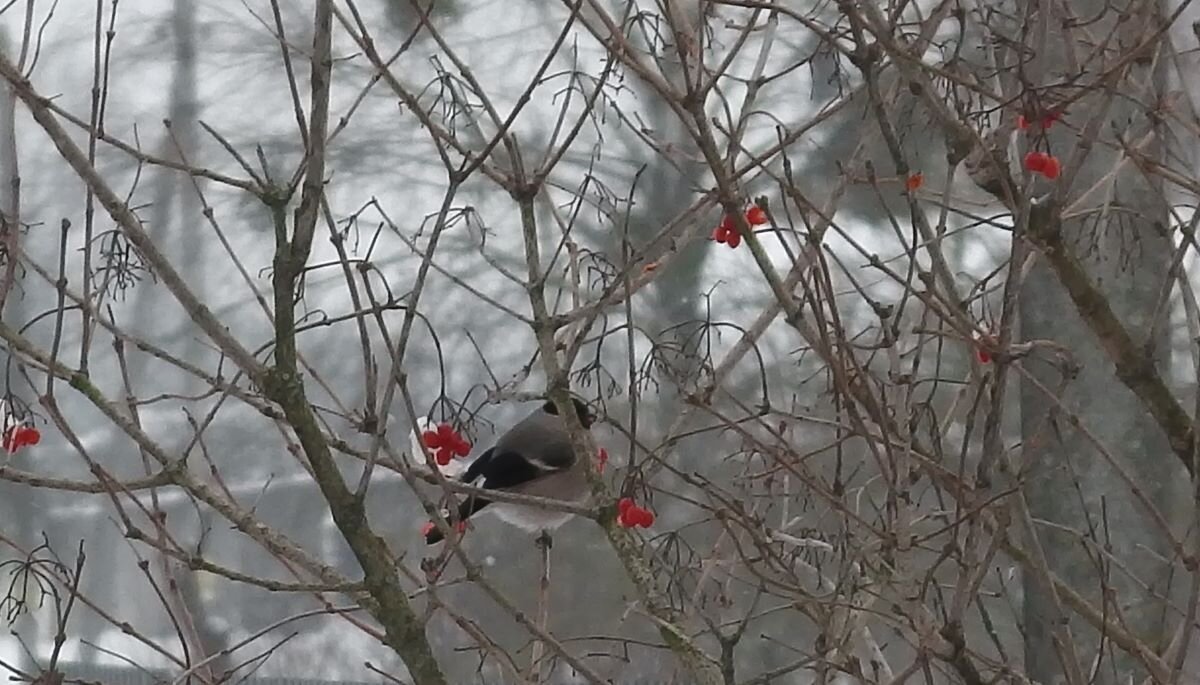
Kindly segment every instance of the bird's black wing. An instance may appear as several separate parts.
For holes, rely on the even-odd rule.
[[[471,483],[482,476],[481,487],[489,489],[510,488],[530,481],[550,473],[554,473],[554,469],[540,468],[517,453],[509,451],[497,453],[494,448],[490,448],[471,464],[461,478],[463,482]],[[489,499],[476,495],[470,495],[459,503],[457,516],[451,518],[452,524],[464,521],[493,502]],[[432,527],[426,534],[426,544],[434,544],[444,539],[441,531]]]
[[[494,452],[494,448],[488,448],[468,466],[467,470],[458,479],[466,483],[471,483],[488,472]],[[475,496],[469,496],[459,503],[457,516],[451,516],[450,521],[451,525],[464,521],[476,512],[490,504],[490,500]],[[434,544],[443,540],[443,533],[434,526],[428,530],[425,537],[427,544]]]
[[[464,483],[471,483],[486,471],[493,454],[495,448],[489,448],[472,462],[460,478]]]

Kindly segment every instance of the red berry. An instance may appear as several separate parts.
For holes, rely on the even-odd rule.
[[[1063,112],[1055,110],[1056,111],[1051,111],[1044,114],[1041,120],[1041,129],[1048,129],[1057,121],[1061,118]]]
[[[1025,130],[1029,128],[1029,123],[1026,117],[1021,113],[1017,118],[1017,125],[1018,129]]]
[[[426,448],[435,449],[442,445],[442,438],[436,431],[426,431],[422,433],[422,441]]]
[[[992,344],[994,341],[990,334],[986,335],[982,335],[977,332],[973,332],[971,337],[975,345],[975,355],[978,361],[983,364],[989,364],[992,360],[992,356],[988,349],[982,346],[985,343]]]
[[[40,441],[40,432],[35,428],[28,426],[12,426],[4,434],[2,442],[2,446],[4,450],[13,453],[25,446],[38,444]]]
[[[1037,172],[1041,172],[1045,169],[1049,156],[1045,153],[1037,151],[1033,151],[1028,153],[1025,157],[1024,163],[1026,168],[1030,171]]]
[[[923,186],[923,172],[917,172],[909,175],[906,180],[905,184],[908,191],[914,191]]]
[[[725,241],[731,249],[735,249],[739,246],[742,239],[741,235],[735,231],[730,231]]]
[[[458,456],[465,456],[469,455],[471,448],[470,444],[464,439],[456,435],[456,439],[452,447],[453,453]]]
[[[747,221],[750,225],[762,225],[768,223],[768,218],[764,209],[758,205],[754,205],[748,209],[745,216]]]
[[[648,528],[648,527],[652,526],[655,520],[655,515],[649,509],[639,509],[639,519],[637,523],[642,527]]]
[[[454,455],[467,456],[470,452],[470,444],[447,423],[437,425],[436,430],[425,431],[422,435],[422,439],[425,446],[435,451],[435,459],[440,464],[445,466]]]
[[[597,471],[602,474],[604,470],[609,457],[605,448],[601,447],[598,452],[597,459]]]
[[[736,227],[736,223],[732,215],[726,215],[723,216],[722,220],[719,225],[719,228],[723,229],[726,231],[733,231]]]
[[[712,239],[720,243],[725,243],[728,234],[728,230],[723,226],[717,226],[711,235]]]
[[[634,502],[632,498],[626,497],[618,500],[618,509],[619,513],[617,521],[620,526],[628,528],[635,527],[648,527],[652,525],[655,519],[654,514],[647,509],[637,506]]]
[[[1048,155],[1041,172],[1047,179],[1054,179],[1059,176],[1061,169],[1060,161],[1054,155]]]

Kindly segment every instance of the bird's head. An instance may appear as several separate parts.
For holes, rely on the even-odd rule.
[[[587,404],[577,397],[572,397],[571,399],[582,424],[586,428],[590,428],[596,418],[595,414],[591,411]],[[558,409],[553,401],[548,400],[543,406],[543,410],[552,415],[558,415]]]

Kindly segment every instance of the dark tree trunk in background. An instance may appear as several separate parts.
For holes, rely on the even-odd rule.
[[[1169,582],[1168,544],[1127,488],[1079,430],[1075,430],[1045,394],[1028,381],[1020,383],[1021,431],[1025,455],[1033,465],[1023,486],[1051,571],[1100,607],[1101,588],[1111,588],[1121,604],[1106,609],[1157,649],[1169,638],[1162,600]],[[1044,260],[1038,259],[1020,293],[1021,338],[1054,340],[1069,350],[1080,371],[1066,385],[1063,402],[1127,469],[1167,517],[1178,511],[1170,504],[1188,478],[1159,428],[1148,416],[1141,402],[1115,376],[1113,367]],[[1063,223],[1063,241],[1088,270],[1091,278],[1128,329],[1141,338],[1160,369],[1167,358],[1166,334],[1149,341],[1172,250],[1165,232],[1166,209],[1159,185],[1148,180],[1133,164],[1126,164],[1106,192],[1092,192],[1084,211]],[[1155,46],[1142,58],[1134,61],[1115,88],[1119,92],[1100,135],[1111,140],[1114,133],[1128,140],[1166,133],[1145,117],[1144,105],[1158,101],[1163,81]],[[1063,680],[1063,664],[1052,639],[1054,615],[1051,599],[1034,575],[1026,572],[1024,608],[1026,674],[1035,681],[1052,684]],[[1077,16],[1103,16],[1087,33],[1105,37],[1112,29],[1125,32],[1116,44],[1124,52],[1153,32],[1152,16],[1134,16],[1116,29],[1117,12],[1098,0],[1070,4]],[[1064,48],[1089,52],[1095,45],[1071,46],[1057,16],[1048,19],[1049,35],[1031,79],[1035,84],[1061,83],[1079,75],[1065,73]],[[1096,144],[1072,190],[1072,201],[1114,168],[1118,153]],[[1101,642],[1099,634],[1074,621],[1070,624],[1083,668],[1090,670]],[[1097,683],[1126,682],[1132,666],[1127,659],[1113,658],[1107,645]],[[1042,384],[1053,389],[1062,384],[1062,372],[1041,355],[1024,363]],[[1078,127],[1055,126],[1050,133],[1052,152],[1064,158],[1077,138]],[[1066,116],[1082,125],[1107,96],[1099,91],[1074,104]],[[1089,65],[1079,82],[1095,81],[1100,65],[1111,66],[1118,56],[1107,56],[1102,62]],[[1161,144],[1143,151],[1161,155]],[[1110,544],[1113,560],[1102,552]],[[1039,196],[1047,192],[1040,180]]]
[[[194,180],[172,169],[158,169],[153,177],[152,199],[149,217],[150,229],[161,249],[180,267],[180,272],[195,292],[203,298],[210,275],[204,248],[210,244],[211,230],[202,215],[195,184],[204,187],[204,180]],[[164,131],[158,153],[163,158],[199,164],[199,121],[202,108],[198,93],[197,0],[175,0],[170,17],[170,43],[174,51],[174,68],[168,114],[169,129]],[[225,648],[224,637],[215,627],[218,617],[210,615],[213,608],[203,600],[194,571],[161,555],[155,568],[165,580],[164,586],[169,588],[168,600],[194,653],[200,653],[202,658]],[[161,312],[173,306],[159,289],[140,288],[137,292],[139,305],[133,312],[135,329],[161,337],[175,335],[181,338],[180,344],[170,346],[180,350],[182,358],[201,359],[207,354],[187,325],[179,329],[177,319],[163,319]],[[217,678],[232,664],[223,656],[209,662],[204,671]],[[209,524],[200,516],[194,540],[184,540],[184,544],[197,544],[206,537],[202,529]],[[179,392],[192,396],[203,388],[191,378]],[[146,378],[149,368],[131,366],[131,378]],[[177,445],[181,450],[191,437],[190,433],[182,433]],[[198,553],[209,554],[212,550],[197,548]],[[143,362],[150,361],[144,356],[137,356]]]

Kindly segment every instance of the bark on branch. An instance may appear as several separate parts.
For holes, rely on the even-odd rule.
[[[402,658],[416,684],[443,685],[446,681],[424,633],[424,625],[411,606],[401,584],[387,542],[373,532],[365,516],[364,501],[347,487],[308,399],[297,365],[295,305],[296,286],[310,253],[323,183],[332,60],[331,51],[332,1],[317,2],[312,56],[311,97],[305,176],[300,204],[294,216],[291,236],[288,240],[283,198],[270,201],[277,239],[273,279],[275,314],[275,366],[256,377],[266,396],[279,405],[302,446],[319,487],[330,508],[333,519],[364,572],[363,585],[375,603],[369,611],[385,630],[385,643]]]
[[[1081,318],[1096,337],[1102,348],[1114,364],[1117,378],[1141,400],[1152,417],[1166,434],[1172,450],[1194,478],[1195,435],[1191,418],[1174,396],[1157,368],[1145,345],[1139,344],[1113,311],[1107,299],[1092,283],[1084,267],[1063,242],[1060,217],[1054,204],[1034,204],[1031,211],[1027,237],[1040,248],[1046,260],[1067,292]]]

